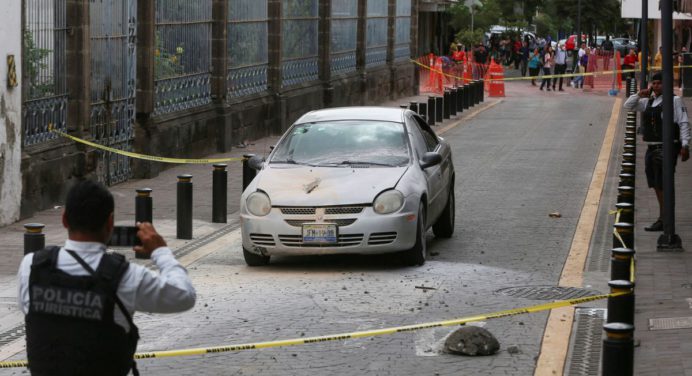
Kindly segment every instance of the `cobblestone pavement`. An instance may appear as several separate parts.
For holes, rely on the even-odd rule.
[[[141,329],[140,351],[161,350],[255,342],[348,332],[462,317],[537,304],[541,301],[502,295],[498,290],[505,287],[555,285],[566,258],[613,103],[608,97],[585,97],[571,101],[548,97],[512,97],[443,135],[452,144],[457,176],[457,227],[453,239],[441,240],[427,235],[432,259],[421,268],[400,267],[391,255],[275,258],[268,267],[246,268],[241,252],[239,231],[235,230],[209,245],[204,257],[192,261],[188,269],[198,290],[198,303],[192,311],[171,315],[137,314],[135,318]],[[138,361],[143,374],[162,375],[216,374],[241,375],[459,375],[532,375],[539,353],[547,312],[503,318],[480,323],[497,336],[503,349],[496,355],[485,357],[461,357],[440,352],[445,338],[455,328],[441,328],[377,337],[271,349]],[[146,182],[167,182],[152,189],[163,193],[177,172],[167,171],[164,176]],[[157,211],[155,222],[174,230],[171,212]],[[129,198],[124,194],[118,216],[134,215],[126,209]],[[201,228],[205,220],[202,204],[195,215]],[[122,192],[133,192],[142,182],[129,182]],[[0,375],[23,374],[24,369],[0,370]],[[207,234],[220,229],[223,225],[208,225]],[[547,214],[559,210],[562,218],[551,218]],[[20,360],[26,356],[22,351],[11,358]]]

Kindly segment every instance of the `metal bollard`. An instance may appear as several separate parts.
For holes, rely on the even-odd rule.
[[[629,324],[613,322],[604,325],[604,329],[606,333],[606,337],[603,341],[602,360],[602,376],[629,376],[633,375],[634,345],[633,334],[634,330],[634,326]]]
[[[635,253],[634,249],[628,248],[613,248],[611,251],[611,280],[621,280],[632,281],[632,276],[631,264]]]
[[[622,202],[634,204],[635,192],[635,191],[634,187],[630,186],[619,186],[618,189],[618,193],[617,202],[620,203]]]
[[[449,90],[445,88],[443,95],[443,115],[444,119],[448,119],[450,118],[451,110],[451,94]]]
[[[423,118],[427,120],[428,115],[427,102],[421,102],[419,103],[418,104],[418,114]]]
[[[411,101],[408,108],[412,111],[418,113],[418,103],[413,101]]]
[[[193,200],[193,192],[192,175],[186,174],[178,175],[177,190],[177,239],[192,239],[192,222]]]
[[[621,172],[624,173],[629,173],[634,174],[636,170],[635,164],[634,163],[624,162],[621,165]]]
[[[480,79],[479,82],[479,102],[484,102],[484,79]]]
[[[464,92],[465,90],[463,85],[458,87],[457,88],[457,101],[456,105],[458,113],[462,113],[464,109]]]
[[[634,293],[634,283],[628,280],[611,280],[608,284],[611,289],[611,293],[624,292],[628,294],[615,297],[609,297],[607,300],[607,323],[618,322],[634,325],[634,319],[635,298]]]
[[[28,223],[23,225],[25,229],[24,238],[24,255],[40,250],[45,248],[45,234],[42,232],[45,226],[44,224],[38,223]]]
[[[631,223],[620,222],[613,225],[614,229],[612,240],[613,248],[633,248],[634,244],[634,225]]]
[[[441,123],[443,122],[443,97],[435,97],[435,110],[436,122]]]
[[[472,82],[468,84],[468,89],[469,93],[468,100],[468,107],[473,107],[475,103],[475,93],[476,91],[474,85],[473,87],[473,82]]]
[[[625,140],[625,144],[628,145],[636,145],[636,139],[633,137],[626,137]]]
[[[408,109],[408,105],[406,104],[400,104],[400,108],[404,109]]]
[[[468,84],[464,84],[466,85],[463,85],[462,106],[464,110],[468,109],[469,107],[470,99],[469,101],[470,95],[470,87]]]
[[[242,164],[242,180],[243,192],[252,181],[256,175],[256,170],[249,165],[249,160],[256,155],[253,154],[244,154]]]
[[[227,223],[227,177],[226,164],[213,164],[213,171],[212,194],[212,223]]]
[[[620,174],[619,175],[620,179],[619,186],[630,186],[634,187],[635,185],[635,175],[630,173],[622,173]]]
[[[620,202],[615,205],[618,212],[618,216],[617,217],[619,222],[628,223],[634,223],[634,205],[630,203]]]
[[[135,198],[135,222],[148,222],[153,223],[153,200],[151,196],[152,190],[151,188],[143,188],[141,189],[136,189],[137,194]]]
[[[636,160],[636,156],[632,153],[623,153],[623,161],[627,163],[631,163],[634,164]]]
[[[631,153],[636,154],[636,145],[624,145],[623,148],[624,152],[627,153]]]
[[[435,125],[436,117],[435,113],[435,109],[436,105],[434,96],[430,96],[428,97],[427,108],[428,112],[427,113],[427,120],[429,125]]]
[[[456,116],[457,112],[457,104],[456,106],[457,100],[457,93],[458,91],[456,87],[450,89],[450,116]]]
[[[631,78],[627,78],[626,81],[626,86],[625,84],[626,92],[626,96],[628,97],[632,95],[631,90],[632,89],[631,84]]]

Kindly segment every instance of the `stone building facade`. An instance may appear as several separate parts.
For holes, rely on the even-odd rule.
[[[59,202],[76,179],[88,177],[113,185],[133,177],[154,177],[165,167],[162,163],[134,160],[79,144],[51,132],[47,125],[73,136],[122,150],[157,156],[192,158],[230,150],[233,145],[283,131],[306,111],[328,107],[373,104],[417,93],[419,75],[409,59],[417,53],[419,0],[101,0],[24,0],[12,3],[23,25],[14,25],[24,36],[24,54],[32,57],[23,74],[23,97],[18,89],[3,91],[3,96],[12,95],[15,120],[21,103],[22,135],[16,133],[15,154],[15,184],[7,188],[16,203],[20,201],[22,218]],[[4,199],[7,179],[2,178]],[[17,220],[17,213],[7,218]],[[2,49],[12,48],[4,43]]]

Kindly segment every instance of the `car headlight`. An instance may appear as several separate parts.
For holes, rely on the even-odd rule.
[[[261,192],[252,192],[246,200],[247,210],[252,214],[256,216],[264,216],[270,213],[271,207],[271,202],[269,198],[265,193]]]
[[[402,193],[397,190],[389,190],[382,193],[377,196],[373,203],[373,208],[376,213],[381,214],[387,214],[392,213],[398,210],[403,206],[404,202],[404,197]]]

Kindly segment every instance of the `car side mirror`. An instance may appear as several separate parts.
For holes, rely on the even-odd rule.
[[[433,166],[440,164],[442,161],[442,157],[439,153],[433,152],[426,152],[420,161],[420,165],[422,169],[426,169]]]
[[[262,157],[256,156],[252,156],[248,161],[248,166],[253,169],[256,170],[262,170],[264,164],[264,160]]]

